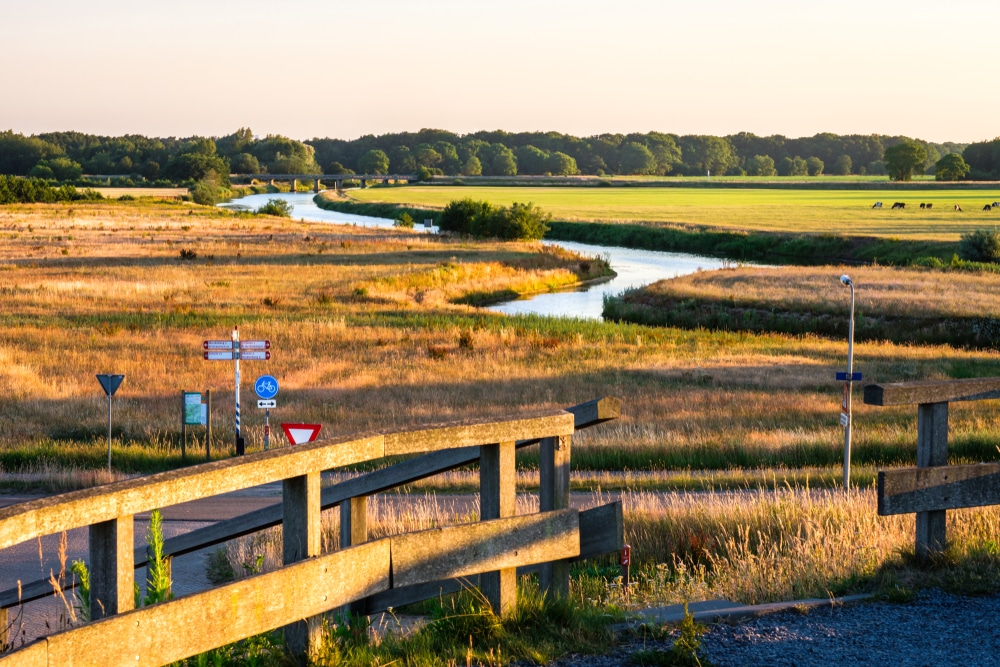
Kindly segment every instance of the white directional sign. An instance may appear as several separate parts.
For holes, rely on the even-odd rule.
[[[204,351],[204,359],[209,360],[270,360],[270,353],[268,350],[253,350],[249,351]]]
[[[268,400],[257,400],[257,408],[263,409],[276,408],[276,399],[270,399]]]
[[[270,349],[270,342],[267,340],[244,340],[239,342],[240,350],[263,350]]]
[[[203,342],[203,350],[232,350],[234,346],[234,341],[230,340],[207,340]]]

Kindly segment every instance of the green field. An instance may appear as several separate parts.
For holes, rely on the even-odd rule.
[[[956,241],[962,233],[1000,223],[1000,209],[982,211],[983,205],[1000,200],[1000,190],[925,189],[905,190],[831,190],[712,188],[641,188],[409,186],[352,190],[348,196],[360,202],[381,201],[443,208],[451,200],[466,198],[486,200],[498,205],[531,201],[552,213],[555,220],[601,222],[654,222],[722,228],[788,232],[834,233],[852,236],[876,236],[915,240]],[[892,202],[907,203],[906,210],[890,210]],[[884,209],[877,210],[870,208],[875,201],[883,201]],[[934,204],[931,210],[920,210],[921,202]],[[955,204],[961,206],[962,212],[954,211]]]

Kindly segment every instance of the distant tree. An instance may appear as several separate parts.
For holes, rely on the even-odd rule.
[[[532,145],[528,145],[517,148],[515,152],[517,163],[518,174],[539,175],[543,174],[547,171],[546,162],[548,157],[548,153]]]
[[[184,153],[198,154],[208,156],[213,156],[217,154],[217,147],[213,139],[201,137],[195,137],[188,141],[184,148]]]
[[[424,144],[417,147],[414,152],[415,161],[418,166],[423,166],[429,168],[438,168],[443,161],[443,157],[439,152],[429,145]]]
[[[417,166],[416,161],[409,147],[407,146],[397,146],[388,151],[390,162],[390,172],[398,174],[406,174],[415,173]]]
[[[210,156],[202,154],[193,154],[185,153],[171,159],[163,170],[163,175],[167,178],[179,182],[192,180],[199,181],[208,179],[209,173],[214,174],[222,186],[229,187],[229,166],[227,162],[218,156]]]
[[[445,141],[437,141],[433,143],[433,148],[441,157],[441,161],[437,166],[445,173],[451,175],[455,175],[459,173],[462,163],[455,146],[451,142]]]
[[[804,176],[808,175],[807,161],[798,156],[792,158],[785,156],[779,163],[777,167],[778,174],[782,176]]]
[[[680,138],[680,146],[685,164],[691,172],[703,174],[710,170],[712,173],[723,174],[732,166],[738,164],[738,157],[728,139],[720,137],[701,135],[688,135]]]
[[[482,175],[482,165],[478,157],[472,154],[465,162],[461,170],[461,174],[465,176],[478,176]]]
[[[55,175],[51,167],[47,163],[46,161],[41,161],[33,167],[28,173],[29,177],[38,179],[51,180],[55,179]]]
[[[468,234],[472,233],[473,220],[478,217],[491,214],[494,209],[492,205],[485,201],[479,201],[468,198],[460,200],[453,200],[444,208],[438,223],[440,230],[463,234]]]
[[[230,167],[231,173],[238,174],[258,174],[262,173],[259,161],[256,157],[248,153],[240,153],[231,158]]]
[[[864,168],[866,174],[871,175],[886,175],[887,171],[885,163],[880,160],[876,160],[867,164]]]
[[[891,179],[898,181],[907,181],[911,180],[913,173],[918,170],[922,171],[922,166],[927,155],[926,149],[921,144],[908,139],[904,139],[899,143],[884,150],[884,159],[885,167]]]
[[[806,166],[808,175],[813,177],[821,175],[825,166],[822,160],[814,156],[810,156],[806,161]]]
[[[830,173],[834,175],[841,175],[843,176],[850,175],[852,170],[852,158],[848,155],[844,154],[837,157],[833,164],[832,169]]]
[[[415,225],[415,221],[411,215],[407,212],[403,212],[399,217],[395,219],[393,223],[395,227],[399,227],[408,229],[412,229]]]
[[[556,175],[572,175],[580,173],[574,158],[562,152],[557,151],[552,153],[546,158],[545,167],[547,172]]]
[[[388,173],[390,161],[388,156],[383,150],[374,149],[366,152],[358,161],[358,166],[362,173],[383,175]]]
[[[496,143],[480,148],[478,155],[482,165],[484,175],[497,176],[512,176],[518,174],[518,165],[513,151],[501,143]]]
[[[746,171],[749,176],[759,176],[768,177],[777,175],[774,161],[769,155],[755,155],[747,160]]]
[[[353,170],[348,169],[343,165],[339,162],[332,162],[326,167],[325,173],[332,175],[352,175],[354,174]]]
[[[141,175],[148,181],[155,181],[159,177],[160,169],[160,163],[150,160],[143,164],[140,170]]]
[[[746,175],[746,171],[738,165],[734,165],[729,168],[725,173],[726,176],[730,176],[741,177]]]
[[[655,174],[657,169],[657,162],[652,152],[645,145],[635,142],[628,142],[622,146],[619,157],[619,171],[623,174],[636,175]]]
[[[488,233],[479,235],[496,237],[505,240],[540,240],[549,229],[548,224],[551,220],[551,214],[545,213],[537,206],[530,202],[525,204],[515,202],[508,208],[500,209],[499,214],[491,218],[498,224]]]
[[[938,160],[935,165],[935,180],[942,181],[956,181],[964,178],[970,173],[970,168],[961,155],[957,153],[950,153]]]
[[[267,215],[290,218],[292,214],[293,206],[285,200],[281,199],[269,199],[266,203],[254,211],[259,215]]]
[[[9,130],[0,132],[0,174],[26,175],[39,161],[61,156],[63,152],[60,147],[36,137],[26,137]]]

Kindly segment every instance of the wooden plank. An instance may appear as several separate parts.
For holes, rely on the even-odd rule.
[[[486,520],[510,517],[516,515],[516,485],[515,442],[510,442],[480,446],[480,520]],[[501,616],[509,613],[516,606],[516,572],[512,566],[498,570],[484,573],[480,578],[480,589],[496,614]]]
[[[367,520],[368,500],[366,496],[349,498],[340,504],[340,547],[344,548],[363,543],[368,541],[368,524]],[[364,600],[359,600],[346,605],[343,611],[349,614],[363,614],[366,605]]]
[[[579,516],[580,534],[580,554],[570,560],[575,561],[621,551],[624,545],[623,511],[621,501],[615,501],[604,505],[581,511]]]
[[[385,434],[385,456],[420,453],[484,444],[572,434],[574,430],[574,416],[566,411],[547,411],[539,415],[499,422],[460,422],[423,429]]]
[[[0,667],[50,667],[48,656],[48,645],[46,639],[41,640],[7,654],[0,655]]]
[[[620,501],[607,504],[579,512],[579,528],[580,554],[568,560],[572,562],[620,551],[624,544],[622,522],[622,505]],[[479,586],[479,576],[474,574],[455,579],[446,579],[408,586],[396,587],[376,594],[366,599],[364,613],[369,615],[417,602]],[[518,566],[516,574],[520,577],[541,570],[544,564]]]
[[[951,380],[932,380],[874,384],[866,385],[864,389],[864,404],[881,406],[968,401],[1000,398],[1000,377]]]
[[[557,438],[544,438],[540,444],[539,476],[540,480],[539,499],[541,512],[569,508],[570,489],[571,436],[564,436]],[[541,591],[559,597],[569,597],[569,561],[561,560],[542,565],[539,578],[539,587]]]
[[[383,436],[372,436],[359,439],[329,440],[255,453],[244,457],[213,462],[36,500],[0,509],[0,549],[38,537],[171,505],[282,480],[291,475],[323,470],[384,457]]]
[[[132,515],[118,518],[89,526],[89,563],[91,580],[90,617],[94,620],[132,610],[135,605],[133,587],[135,566],[133,561],[134,545],[134,524]]]
[[[571,509],[492,520],[417,532],[392,537],[392,575],[394,588],[449,578],[461,577],[486,571],[497,570],[576,556],[580,551],[578,512]]]
[[[324,489],[322,493],[322,508],[329,509],[352,497],[375,494],[403,484],[410,483],[478,461],[480,453],[477,445],[423,455]],[[280,524],[282,517],[281,503],[271,506],[165,540],[164,553],[171,556],[183,555]],[[620,417],[621,401],[614,397],[603,397],[565,409],[573,415],[575,430],[581,430]],[[21,600],[26,602],[50,595],[52,591],[48,581],[44,579],[22,585]],[[0,593],[0,609],[19,604],[18,590],[13,588]],[[146,564],[145,549],[138,549],[135,556],[137,568]],[[538,444],[540,438],[517,441],[517,448]]]
[[[948,420],[948,403],[923,403],[918,406],[917,443],[917,468],[925,468],[947,466]],[[918,511],[915,523],[915,551],[918,559],[927,561],[933,553],[943,551],[946,544],[946,514],[944,510]]]
[[[387,538],[323,556],[304,560],[271,573],[260,575],[197,594],[115,616],[49,637],[49,664],[64,667],[159,667],[329,610],[350,601],[389,588],[390,546]]]
[[[959,465],[931,468],[907,468],[879,471],[877,480],[878,496],[878,514],[883,516],[939,510],[944,510],[1000,504],[1000,463]]]

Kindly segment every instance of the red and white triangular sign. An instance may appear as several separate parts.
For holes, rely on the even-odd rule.
[[[302,444],[316,440],[321,428],[321,424],[307,424],[283,423],[281,426],[287,438],[292,445]]]

